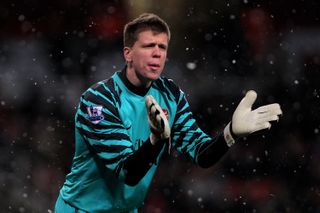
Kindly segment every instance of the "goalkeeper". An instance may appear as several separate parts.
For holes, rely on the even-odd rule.
[[[230,122],[221,134],[211,137],[204,133],[198,126],[190,111],[189,106],[184,94],[173,81],[161,76],[165,64],[170,36],[169,28],[163,20],[154,14],[143,14],[127,24],[124,30],[124,43],[123,54],[126,62],[126,66],[107,80],[100,81],[83,93],[75,117],[75,151],[71,171],[67,176],[56,203],[55,213],[82,212],[138,212],[138,208],[142,206],[147,192],[157,168],[162,155],[172,148],[189,157],[195,164],[205,168],[209,167],[219,160],[235,142],[237,138],[261,130],[271,128],[271,121],[277,120],[282,112],[278,104],[267,105],[251,110],[258,94],[250,90],[241,101],[235,111]]]

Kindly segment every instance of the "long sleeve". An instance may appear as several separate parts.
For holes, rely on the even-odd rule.
[[[197,157],[197,162],[200,167],[207,168],[213,165],[218,162],[229,149],[228,145],[226,143],[222,133],[215,137],[214,140],[209,141],[203,144],[202,144],[198,150]]]
[[[131,186],[133,186],[137,184],[143,177],[150,168],[152,164],[153,164],[157,161],[156,160],[164,146],[165,142],[166,141],[158,141],[157,145],[152,145],[150,141],[149,142],[149,138],[138,150],[131,155],[124,161],[124,165],[123,168],[126,174],[125,181],[125,183]]]
[[[175,117],[174,123],[172,129],[172,138],[174,142],[173,145],[177,150],[183,154],[188,156],[197,164],[202,167],[209,167],[215,163],[225,154],[229,147],[227,145],[224,139],[223,134],[219,134],[213,137],[209,136],[200,129],[196,121],[193,116],[188,103],[183,92],[177,88],[175,94],[177,102],[177,111]]]

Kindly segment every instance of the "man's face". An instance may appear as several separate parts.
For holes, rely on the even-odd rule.
[[[128,63],[129,69],[133,69],[137,77],[140,81],[145,82],[156,80],[162,72],[164,67],[167,55],[168,41],[168,37],[166,33],[156,33],[150,30],[146,30],[139,33],[137,40],[132,47],[124,47],[124,53],[126,60]]]

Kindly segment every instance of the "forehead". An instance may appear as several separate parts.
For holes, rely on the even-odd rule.
[[[146,30],[139,32],[137,37],[137,41],[144,42],[155,42],[168,43],[168,35],[166,33],[162,32],[158,32],[150,30]]]

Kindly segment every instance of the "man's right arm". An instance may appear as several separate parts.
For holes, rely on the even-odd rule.
[[[113,172],[119,179],[132,186],[137,184],[144,176],[150,168],[155,162],[165,143],[165,141],[159,141],[159,143],[153,145],[148,137],[139,150],[134,150],[131,140],[125,127],[124,126],[117,109],[117,100],[112,93],[112,91],[101,91],[101,88],[90,88],[81,98],[76,118],[76,126],[84,138],[89,149],[97,156],[105,166],[105,168]],[[109,90],[105,86],[104,90]]]

